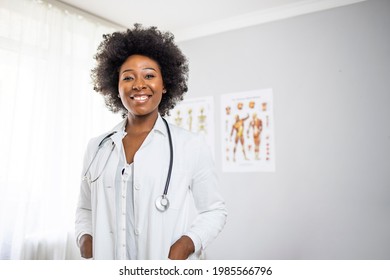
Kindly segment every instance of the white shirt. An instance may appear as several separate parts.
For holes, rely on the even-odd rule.
[[[227,213],[224,201],[218,191],[215,167],[210,151],[203,137],[172,125],[170,127],[173,143],[173,151],[174,163],[168,193],[170,205],[167,211],[163,212],[158,211],[155,206],[155,200],[162,195],[167,175],[169,163],[169,145],[167,131],[164,122],[159,115],[154,127],[134,156],[133,169],[133,190],[132,197],[134,206],[134,233],[135,251],[134,256],[138,259],[167,259],[171,245],[183,235],[189,236],[195,244],[195,252],[190,258],[197,259],[210,242],[216,237],[225,225]],[[92,165],[85,176],[91,180],[82,180],[78,205],[76,213],[76,235],[78,239],[85,233],[91,234],[93,238],[93,249],[94,259],[124,259],[128,257],[127,253],[126,224],[117,214],[118,209],[123,209],[118,203],[115,193],[117,187],[116,176],[119,162],[122,155],[122,139],[126,133],[122,130],[126,119],[114,128],[115,133],[103,145],[92,164],[91,162],[102,139],[111,132],[90,140],[84,159],[83,176],[91,163]],[[194,201],[197,214],[194,220],[190,220],[190,204]],[[122,194],[126,202],[128,193],[126,184]],[[93,183],[89,181],[97,178],[101,171],[102,175]]]
[[[133,260],[137,259],[136,254],[137,253],[136,246],[136,239],[134,219],[134,201],[133,196],[134,192],[133,183],[133,164],[129,164],[125,163],[125,160],[120,160],[117,170],[115,191],[116,195],[116,201],[117,205],[116,210],[116,218],[120,223],[121,231],[120,229],[119,234],[124,234],[124,237],[117,236],[118,240],[122,240],[127,241],[121,245],[126,247],[126,256],[122,256],[122,258]],[[121,157],[124,159],[126,157]]]

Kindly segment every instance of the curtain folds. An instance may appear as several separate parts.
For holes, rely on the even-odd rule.
[[[122,118],[118,115],[112,114],[105,108],[103,98],[93,91],[90,79],[90,71],[93,66],[93,56],[103,35],[121,29],[110,24],[84,16],[73,9],[65,9],[63,4],[57,6],[55,1],[27,0],[0,0],[0,188],[0,259],[68,259],[79,258],[73,234],[75,210],[81,175],[81,165],[84,152],[88,139],[99,134],[112,127]]]

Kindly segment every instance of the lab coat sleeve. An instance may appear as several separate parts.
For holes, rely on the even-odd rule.
[[[92,237],[92,216],[91,193],[91,188],[89,180],[83,178],[86,171],[92,159],[93,151],[93,141],[91,140],[88,144],[88,146],[86,151],[84,157],[82,172],[81,177],[82,175],[79,197],[78,202],[76,210],[75,225],[75,233],[77,245],[79,245],[79,241],[82,235],[86,234],[90,234]],[[87,174],[87,178],[89,178],[90,174]]]
[[[226,222],[227,215],[227,211],[224,200],[221,195],[218,189],[217,177],[215,164],[208,145],[203,136],[197,136],[195,145],[197,153],[195,154],[194,167],[194,173],[191,188],[193,195],[196,208],[198,213],[194,221],[186,235],[190,237],[193,241],[195,246],[195,254],[200,254],[200,250],[204,250],[210,242],[214,240],[223,228]]]

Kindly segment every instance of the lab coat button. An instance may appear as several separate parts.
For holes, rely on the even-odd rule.
[[[136,184],[135,187],[136,190],[139,190],[140,188],[138,184]]]
[[[139,230],[137,229],[135,229],[135,234],[138,235],[139,235]]]

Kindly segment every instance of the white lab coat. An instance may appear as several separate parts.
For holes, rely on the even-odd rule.
[[[189,257],[196,260],[201,257],[203,251],[207,246],[219,233],[225,225],[227,213],[224,201],[218,190],[214,163],[207,145],[202,136],[196,135],[178,127],[170,125],[173,144],[174,164],[168,194],[170,205],[169,209],[164,212],[158,211],[155,206],[155,199],[163,194],[169,163],[169,145],[166,127],[159,115],[154,127],[134,157],[134,183],[133,189],[135,233],[137,246],[137,259],[167,259],[171,245],[183,235],[189,236],[195,244],[195,253]],[[126,119],[112,130],[117,132],[103,146],[100,150],[86,175],[90,180],[82,180],[79,199],[76,215],[76,235],[78,239],[85,233],[91,234],[93,238],[93,251],[94,259],[122,259],[126,257],[125,249],[126,239],[124,235],[120,233],[122,221],[118,221],[115,193],[115,174],[117,170],[120,156],[123,156],[122,139],[125,134],[123,129]],[[107,132],[89,142],[84,159],[83,176],[94,156],[102,139],[111,132]],[[198,212],[194,220],[190,220],[190,205],[193,201]],[[99,174],[103,170],[102,176],[95,182],[90,184]],[[115,146],[108,161],[106,160],[110,153],[114,142]]]

